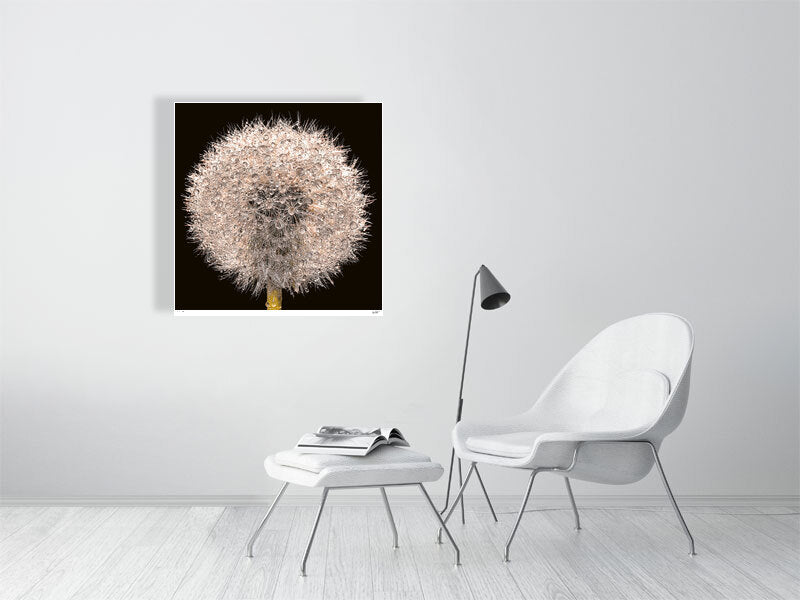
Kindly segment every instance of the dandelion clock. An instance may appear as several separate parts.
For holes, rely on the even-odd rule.
[[[240,294],[251,297],[268,310],[282,310],[288,298],[310,296],[336,286],[347,278],[343,276],[345,266],[358,263],[373,237],[370,207],[374,200],[368,173],[338,130],[320,119],[308,118],[299,111],[291,117],[274,111],[265,112],[226,125],[207,146],[188,173],[182,197],[187,240],[208,268]]]

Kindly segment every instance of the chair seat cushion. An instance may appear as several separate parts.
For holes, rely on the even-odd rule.
[[[468,449],[474,452],[510,458],[524,458],[530,455],[535,441],[543,432],[519,432],[513,433],[473,436],[467,438],[465,444]]]
[[[281,452],[266,458],[264,465],[268,475],[279,480],[310,487],[354,487],[413,484],[439,480],[443,472],[442,466],[423,454],[406,448],[390,446],[381,446],[364,457],[300,453],[294,450]]]

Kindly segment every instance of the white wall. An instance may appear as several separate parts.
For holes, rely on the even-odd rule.
[[[170,4],[21,2],[4,4],[2,42],[2,492],[8,497],[114,495],[258,495],[274,491],[260,465],[266,453],[292,445],[300,433],[325,422],[379,422],[399,425],[416,446],[445,462],[455,406],[471,274],[484,261],[513,294],[504,310],[477,313],[465,396],[467,417],[512,413],[528,406],[564,361],[605,324],[647,311],[673,311],[691,319],[697,335],[692,394],[685,422],[663,447],[663,458],[678,494],[798,494],[798,5],[794,3],[474,3]],[[354,99],[384,102],[384,317],[380,318],[173,318],[171,310],[173,197],[170,99],[287,100]],[[485,479],[494,493],[518,493],[525,475],[486,470]],[[656,476],[626,489],[576,484],[578,493],[660,493]],[[560,482],[541,478],[540,493],[562,493]]]

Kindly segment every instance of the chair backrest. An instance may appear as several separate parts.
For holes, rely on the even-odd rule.
[[[657,443],[678,426],[684,415],[688,399],[690,369],[694,338],[691,324],[680,316],[663,313],[653,313],[630,318],[611,325],[600,333],[575,355],[556,377],[529,412],[558,429],[592,431],[641,430],[639,437]]]

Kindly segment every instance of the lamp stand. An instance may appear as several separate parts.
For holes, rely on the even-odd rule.
[[[480,268],[474,276],[472,290],[467,332],[462,370],[456,419],[456,424],[461,421],[463,406],[463,390],[469,343],[474,304],[474,299],[477,282],[477,279],[480,273]],[[441,511],[442,515],[448,510],[449,506],[454,464],[455,460],[455,451],[452,447],[448,475],[448,479],[445,503],[444,507]],[[479,472],[476,465],[474,470],[495,522],[498,521],[497,517]],[[461,459],[457,459],[458,466],[459,488],[463,483],[463,477]],[[465,515],[463,493],[460,499],[460,508],[462,525],[465,523]]]

